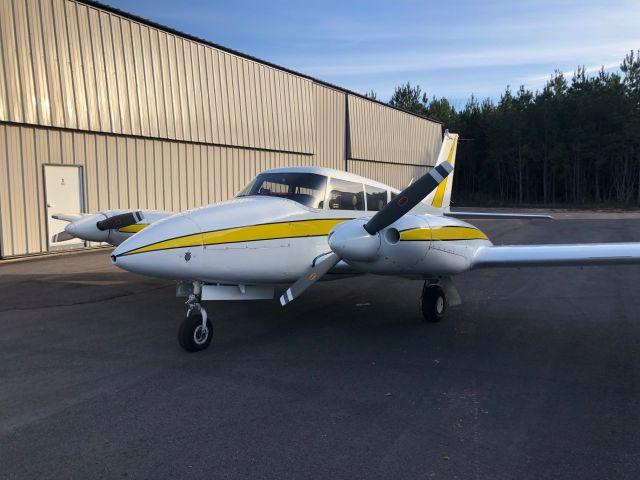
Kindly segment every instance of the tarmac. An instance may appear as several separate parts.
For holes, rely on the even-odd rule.
[[[420,282],[391,277],[367,276],[319,284],[284,309],[274,301],[208,303],[216,332],[209,350],[193,354],[180,349],[175,335],[186,310],[170,282],[135,276],[113,267],[105,250],[0,264],[0,479],[176,478],[195,479],[271,478],[276,479],[541,479],[640,479],[640,268],[636,266],[480,270],[454,278],[464,304],[450,309],[442,323],[424,324],[419,309]],[[496,244],[640,241],[640,217],[636,214],[594,212],[590,215],[564,213],[555,221],[504,220],[475,222]]]

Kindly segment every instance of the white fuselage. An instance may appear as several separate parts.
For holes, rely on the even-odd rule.
[[[290,200],[272,197],[249,196],[192,210],[160,220],[134,235],[119,246],[111,256],[115,265],[136,273],[177,280],[232,284],[268,284],[289,283],[302,276],[316,258],[331,251],[328,240],[330,233],[338,237],[341,229],[336,227],[349,219],[370,218],[375,212],[345,210],[312,209]],[[366,261],[358,261],[358,255],[344,255],[344,260],[359,271],[380,274],[411,276],[448,275],[467,271],[477,247],[491,245],[485,235],[473,226],[452,218],[420,213],[407,215],[374,236],[372,251]],[[422,211],[418,206],[413,211]]]

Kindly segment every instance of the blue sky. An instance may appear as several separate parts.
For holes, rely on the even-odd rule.
[[[541,88],[554,69],[560,69],[570,76],[578,64],[593,72],[604,66],[607,70],[616,69],[627,51],[640,49],[640,0],[605,1],[575,0],[448,1],[388,0],[348,1],[326,0],[311,2],[288,0],[279,1],[237,0],[224,2],[200,0],[178,2],[174,0],[105,0],[110,5],[214,42],[362,93],[373,89],[381,100],[387,101],[396,86],[409,81],[422,87],[430,96],[447,97],[459,108],[472,93],[481,98],[488,97],[497,98],[507,85],[517,88],[521,84],[534,90]]]

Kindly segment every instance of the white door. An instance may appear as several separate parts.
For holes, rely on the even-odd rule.
[[[52,242],[51,237],[63,231],[68,222],[54,219],[50,215],[59,213],[74,214],[83,213],[82,188],[82,168],[77,166],[63,166],[45,165],[44,169],[45,185],[46,210],[48,226],[48,236],[49,250],[65,249],[84,246],[84,242],[75,238],[70,240],[59,242]]]

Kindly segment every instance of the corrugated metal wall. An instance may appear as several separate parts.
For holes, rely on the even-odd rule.
[[[431,167],[394,164],[385,164],[368,161],[348,160],[348,170],[353,173],[360,175],[367,178],[371,178],[400,190],[408,186],[411,181],[417,179],[429,171]]]
[[[367,160],[419,165],[431,165],[437,159],[442,137],[441,125],[434,122],[427,121],[423,118],[381,105],[350,94],[348,98],[350,142],[350,159]]]
[[[78,165],[83,167],[86,211],[137,207],[141,208],[180,211],[230,198],[261,170],[294,165],[316,164],[314,156],[281,152],[254,151],[241,148],[60,130],[0,124],[0,152],[8,158],[21,160],[6,162],[0,170],[0,227],[2,234],[0,244],[2,257],[31,253],[46,252],[47,246],[43,178],[45,164]]]
[[[346,122],[345,118],[346,100],[346,94],[326,87],[315,84],[314,89],[315,108],[317,129],[316,134],[316,145],[315,156],[320,164],[341,170],[345,170],[346,138]]]
[[[0,4],[0,38],[3,69],[5,74],[0,82],[0,120],[94,131],[313,154],[314,111],[311,81],[156,29],[89,6],[66,0],[2,0]]]
[[[353,171],[400,188],[417,176],[411,163],[423,164],[441,146],[440,125],[358,97],[309,78],[270,66],[131,18],[75,0],[0,0],[0,257],[47,252],[43,164],[83,165],[85,211],[118,208],[151,208],[178,210],[229,199],[260,170],[279,166],[314,165]]]

